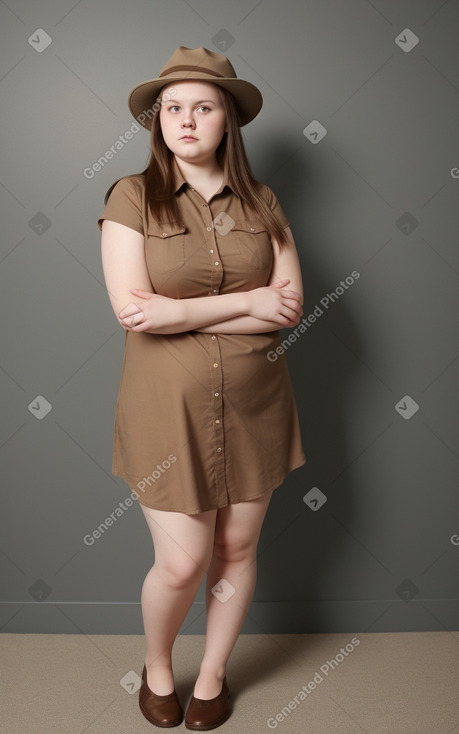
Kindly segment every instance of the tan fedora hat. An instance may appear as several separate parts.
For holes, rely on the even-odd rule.
[[[147,129],[151,129],[153,112],[160,107],[159,93],[162,87],[174,81],[205,81],[214,83],[226,89],[235,99],[240,126],[244,126],[256,117],[262,106],[263,100],[261,93],[253,84],[238,78],[231,63],[226,56],[210,51],[203,47],[191,49],[180,45],[175,51],[162,69],[158,78],[142,82],[132,89],[129,95],[128,102],[129,109],[138,122]]]

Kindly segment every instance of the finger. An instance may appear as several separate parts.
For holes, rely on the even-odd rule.
[[[275,282],[270,285],[269,287],[281,288],[285,286],[286,284],[290,282],[290,280],[288,279],[284,279]]]
[[[130,289],[130,292],[140,297],[145,299],[151,297],[149,296],[154,295],[150,292],[146,291],[142,289],[137,289],[133,288],[135,289]]]
[[[143,321],[144,317],[143,311],[129,316],[125,316],[122,320],[126,326],[132,328],[137,326]]]
[[[125,318],[131,316],[136,313],[140,313],[140,309],[138,305],[132,302],[131,302],[125,306],[120,312],[119,314],[120,318]]]
[[[303,312],[299,303],[294,306],[285,305],[281,312],[285,317],[291,320],[295,320],[296,323],[299,317],[301,317]]]
[[[148,323],[145,321],[143,321],[134,326],[130,327],[130,330],[137,333],[143,332],[148,330]]]
[[[295,303],[286,307],[291,310],[290,311],[290,312],[295,318],[299,316],[301,317],[303,314],[303,309],[300,303]]]
[[[302,311],[303,307],[300,300],[299,300],[292,298],[285,303],[287,307],[297,312]]]
[[[285,305],[290,308],[298,311],[298,310],[303,308],[303,306],[301,302],[301,298],[299,298],[292,296],[293,297],[288,297],[283,301],[284,305]]]
[[[301,299],[301,294],[295,291],[284,289],[283,292],[283,294],[290,298]]]

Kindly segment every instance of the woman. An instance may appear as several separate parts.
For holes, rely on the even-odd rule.
[[[138,499],[152,535],[156,560],[142,587],[142,610],[147,648],[138,703],[145,717],[158,727],[178,726],[183,717],[172,671],[172,646],[205,574],[207,620],[205,652],[185,718],[186,728],[205,731],[221,725],[231,714],[225,668],[251,602],[256,580],[256,548],[273,489],[280,486],[289,472],[305,463],[295,402],[278,329],[296,326],[302,314],[302,283],[298,257],[288,221],[271,189],[253,179],[239,129],[257,115],[263,99],[255,86],[238,78],[228,58],[205,49],[178,48],[163,68],[160,77],[135,86],[129,97],[129,108],[138,122],[151,131],[151,158],[144,172],[118,180],[108,191],[99,225],[102,231],[102,260],[110,302],[125,333],[125,350],[115,423],[113,473],[124,478]],[[278,346],[279,360],[267,359]]]

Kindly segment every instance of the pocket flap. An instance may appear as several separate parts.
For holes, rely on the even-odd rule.
[[[259,220],[237,220],[232,228],[234,232],[234,230],[238,231],[242,231],[254,234],[267,231],[267,226]]]
[[[159,237],[162,239],[166,239],[172,236],[185,233],[186,229],[185,225],[174,223],[159,223],[154,221],[150,221],[148,225],[148,235]]]

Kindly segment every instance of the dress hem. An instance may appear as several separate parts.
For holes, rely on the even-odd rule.
[[[200,509],[189,511],[183,509],[156,507],[142,502],[140,496],[138,499],[139,504],[150,509],[160,510],[168,512],[177,512],[189,515],[196,515],[216,509],[221,509],[228,506],[258,499],[280,487],[291,472],[299,468],[307,463],[307,459],[305,457],[302,461],[288,468],[281,479],[268,489],[266,489],[256,495],[239,500],[236,502],[228,502],[225,504],[219,505],[216,507],[210,507],[206,509]],[[125,477],[112,471],[115,476],[119,476],[126,481]],[[132,490],[138,494],[137,488]]]

